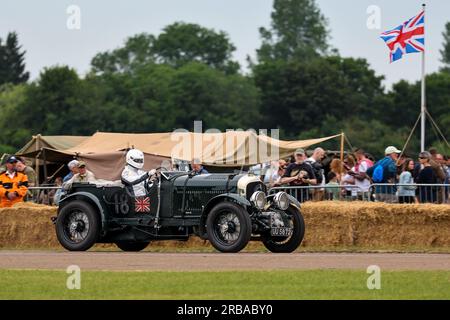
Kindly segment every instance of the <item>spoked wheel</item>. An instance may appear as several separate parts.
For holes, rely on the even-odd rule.
[[[119,241],[121,242],[116,242],[117,247],[118,247],[122,250],[128,252],[136,252],[144,250],[149,244],[149,242],[137,242],[123,241]]]
[[[293,232],[289,237],[271,236],[270,233],[262,235],[262,241],[265,247],[270,251],[276,253],[290,253],[296,250],[300,245],[303,239],[305,230],[305,225],[303,217],[298,209],[291,206],[287,211],[287,212],[291,218],[289,220],[289,224],[285,227],[293,227]]]
[[[251,237],[251,221],[248,213],[240,206],[231,202],[222,202],[214,207],[209,214],[207,220],[207,228],[208,238],[212,245],[218,250],[222,252],[238,252],[244,248],[248,243]]]
[[[92,247],[97,241],[100,231],[100,223],[98,215],[94,209],[87,203],[83,201],[77,200],[65,205],[61,210],[56,221],[56,229],[57,237],[61,245],[68,250],[73,251],[85,251]]]

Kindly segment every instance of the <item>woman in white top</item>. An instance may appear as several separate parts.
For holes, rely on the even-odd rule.
[[[402,172],[400,175],[399,182],[398,195],[399,203],[415,203],[415,191],[416,187],[414,185],[414,180],[412,174],[413,169],[414,170],[415,165],[413,159],[407,159],[404,163],[402,168]]]

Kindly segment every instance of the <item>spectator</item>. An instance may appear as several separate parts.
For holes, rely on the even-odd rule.
[[[0,199],[1,197],[0,207],[10,207],[16,203],[23,202],[28,190],[28,182],[27,177],[25,174],[16,171],[15,166],[18,160],[15,156],[11,156],[7,159],[6,166],[6,171],[0,175]]]
[[[325,186],[325,181],[324,172],[323,168],[322,161],[325,156],[325,152],[322,148],[318,147],[314,151],[311,157],[308,158],[304,161],[309,164],[310,164],[313,169],[317,181],[317,185]],[[324,196],[324,190],[322,189],[314,189],[312,193],[313,194],[313,198],[315,201],[319,201],[323,200]]]
[[[375,165],[367,170],[367,174],[372,178],[372,181],[376,184],[380,184],[395,183],[396,178],[397,174],[397,169],[396,162],[398,159],[398,155],[402,152],[393,146],[390,146],[385,149],[385,157],[377,162],[376,161]],[[395,196],[396,190],[395,186],[377,185],[375,188],[376,200],[381,202],[394,203],[397,201]]]
[[[419,184],[436,184],[438,180],[436,174],[431,165],[431,153],[426,151],[419,154],[419,160],[423,169],[420,172],[416,182]],[[436,187],[430,186],[419,186],[418,191],[419,202],[424,203],[432,203],[437,202],[437,196]]]
[[[280,182],[282,184],[288,184],[292,186],[299,186],[306,187],[310,185],[314,185],[318,183],[317,182],[313,169],[309,164],[305,162],[306,158],[305,150],[299,149],[294,153],[295,162],[288,165],[285,172],[283,177]],[[302,202],[309,200],[309,190],[306,188],[301,188],[297,193],[297,199]]]
[[[349,155],[345,157],[344,162],[344,169],[343,177],[341,182],[341,186],[342,185],[348,186],[344,188],[345,194],[346,199],[352,200],[356,199],[357,195],[357,189],[353,186],[355,185],[355,181],[354,174],[351,169],[355,166],[356,162],[353,156]]]
[[[439,163],[438,157],[442,155],[438,154],[436,149],[435,148],[431,148],[429,154],[430,152],[431,158],[429,162],[435,173],[437,179],[437,183],[441,183],[440,184],[444,183],[445,179],[445,173],[441,165],[441,163]]]
[[[447,165],[448,159],[447,157],[441,154],[437,154],[436,156],[436,160],[440,165],[444,174],[444,179],[442,183],[446,184],[450,184],[450,169]],[[445,187],[440,187],[439,195],[441,195],[439,203],[445,203],[448,201],[448,197],[449,189],[446,185]]]
[[[25,159],[23,158],[17,158],[17,162],[15,167],[17,171],[22,173],[26,175],[28,180],[28,186],[31,187],[35,187],[37,184],[37,176],[35,170],[31,167],[26,165]],[[38,194],[37,190],[32,191],[28,189],[27,195],[25,200],[34,199],[36,199]]]
[[[330,164],[330,172],[333,172],[336,176],[337,182],[340,183],[342,179],[343,167],[343,165],[340,159],[336,158],[332,160]]]
[[[97,181],[94,174],[91,171],[87,170],[85,162],[81,161],[79,161],[77,166],[78,168],[78,173],[74,174],[72,178],[64,183],[62,187],[66,190],[69,190],[72,186],[73,183],[90,183],[95,184]]]
[[[373,166],[373,162],[367,158],[363,149],[358,148],[355,152],[355,156],[357,161],[355,165],[350,173],[355,177],[355,183],[357,194],[359,200],[369,200],[370,198],[369,192],[370,186],[370,178],[367,174],[368,169]]]
[[[57,177],[55,180],[55,187],[59,187],[59,189],[52,189],[49,193],[49,199],[50,204],[54,205],[58,205],[61,195],[62,190],[61,189],[63,183],[63,179],[61,177]]]
[[[204,168],[201,163],[199,159],[193,159],[191,166],[192,170],[195,175],[208,174],[209,172],[205,169]]]
[[[285,170],[287,166],[287,162],[283,159],[279,159],[281,160],[271,162],[271,166],[270,169],[266,171],[266,174],[264,178],[264,182],[270,187],[276,187],[281,185],[280,181],[284,174]]]
[[[329,200],[339,200],[340,198],[340,187],[339,183],[337,179],[337,175],[334,172],[330,171],[327,176],[327,178],[329,182],[325,185],[326,195],[326,199]]]
[[[63,183],[64,183],[70,180],[73,176],[79,172],[78,167],[78,163],[80,163],[76,160],[73,160],[68,163],[68,167],[70,171],[63,179]]]
[[[408,157],[404,162],[402,167],[402,171],[400,175],[399,182],[400,185],[398,189],[398,193],[399,203],[415,203],[415,191],[416,187],[414,185],[413,187],[414,181],[412,173],[414,169],[415,165],[414,161]]]

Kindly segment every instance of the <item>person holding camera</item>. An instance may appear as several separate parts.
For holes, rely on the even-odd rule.
[[[306,152],[302,149],[297,149],[294,155],[295,158],[295,162],[288,165],[282,178],[279,184],[288,184],[291,186],[296,186],[303,187],[298,190],[296,194],[299,201],[302,202],[310,200],[309,193],[307,186],[312,185],[317,185],[317,180],[314,171],[311,165],[305,162],[306,158]]]

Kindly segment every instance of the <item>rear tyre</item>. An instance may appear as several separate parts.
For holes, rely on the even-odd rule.
[[[245,211],[243,207],[235,203],[226,201],[218,204],[209,212],[206,223],[208,238],[211,244],[218,250],[222,252],[234,253],[243,250],[250,240],[252,231],[251,224],[251,220],[249,214]]]
[[[85,251],[91,248],[98,240],[100,232],[100,219],[98,214],[92,206],[86,202],[81,200],[76,200],[65,205],[60,211],[57,218],[55,227],[58,240],[63,247],[70,251]]]
[[[287,238],[285,237],[274,237],[269,234],[262,235],[262,241],[265,247],[270,251],[274,253],[290,253],[296,250],[300,245],[304,237],[305,227],[304,219],[299,210],[291,206],[287,211],[292,217],[291,221],[293,228],[293,232],[291,236]]]
[[[123,241],[119,241],[121,242],[116,242],[117,247],[124,251],[129,252],[138,252],[144,250],[149,244],[149,242],[135,242]]]

